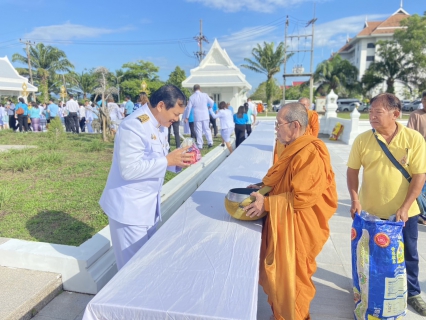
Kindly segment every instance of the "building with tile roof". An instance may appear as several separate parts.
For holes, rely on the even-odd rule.
[[[363,29],[353,38],[348,38],[346,43],[337,53],[344,59],[348,60],[353,65],[357,67],[359,71],[358,79],[361,80],[365,72],[373,61],[377,60],[376,52],[376,43],[381,40],[392,40],[394,32],[399,29],[405,28],[400,25],[401,21],[409,17],[411,15],[402,8],[402,2],[401,7],[392,15],[383,21],[365,21]],[[395,82],[395,91],[398,96],[402,98],[405,85],[399,82]],[[379,86],[374,89],[373,95],[377,94],[386,90],[386,85],[384,82],[383,86]]]
[[[231,60],[225,50],[221,48],[216,38],[214,43],[206,56],[197,68],[190,70],[190,76],[182,82],[182,86],[191,90],[195,84],[201,85],[201,90],[211,96],[216,103],[223,101],[228,102],[235,107],[241,106],[247,99],[246,93],[253,87],[247,81],[245,76],[240,70]]]

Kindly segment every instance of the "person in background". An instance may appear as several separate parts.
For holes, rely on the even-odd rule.
[[[201,87],[197,83],[193,88],[194,93],[190,96],[187,108],[188,108],[188,116],[192,109],[194,109],[194,125],[197,138],[197,145],[200,150],[203,148],[203,132],[205,136],[208,144],[208,148],[213,147],[213,141],[211,132],[209,126],[209,112],[207,107],[209,104],[213,106],[214,102],[206,93],[201,92]],[[188,117],[184,120],[188,123]]]
[[[227,110],[228,108],[231,112],[233,116],[235,113],[233,107],[229,104],[231,103],[227,103]]]
[[[256,118],[257,114],[256,105],[253,103],[251,98],[249,98],[247,99],[248,107],[251,110],[252,114],[252,120],[251,122],[254,126],[256,123]]]
[[[93,110],[89,100],[85,100],[85,106],[84,106],[86,110],[85,110],[87,129],[88,129],[88,133],[93,133],[92,123],[93,121]]]
[[[70,93],[69,98],[69,99],[66,104],[66,108],[69,112],[68,117],[70,128],[72,132],[73,133],[78,134],[79,132],[79,127],[78,116],[79,106],[78,102],[74,100],[74,96]]]
[[[40,109],[36,102],[34,104],[29,111],[29,116],[31,120],[32,127],[32,131],[36,132],[40,132],[41,131],[40,124]]]
[[[49,105],[47,107],[47,111],[49,118],[49,120],[51,120],[58,116],[59,116],[59,106],[55,103],[54,99],[50,99],[49,101]]]
[[[134,105],[132,101],[131,100],[130,96],[127,95],[125,98],[125,115],[126,117],[133,113]]]
[[[28,105],[27,105],[22,97],[18,98],[19,101],[15,108],[15,116],[17,117],[18,123],[19,132],[28,132]]]
[[[3,105],[3,104],[0,103],[0,130],[3,130],[5,125],[5,123],[4,119],[5,115],[7,115],[6,109]]]
[[[244,106],[244,110],[247,115],[248,119],[248,121],[246,125],[247,137],[250,136],[250,135],[252,131],[252,110],[248,107],[248,103],[245,103]]]
[[[15,108],[15,104],[9,99],[8,98],[6,106],[8,118],[9,118],[9,128],[13,130],[14,131],[16,131],[17,127],[16,127]]]
[[[233,116],[230,110],[226,108],[226,102],[222,101],[219,105],[219,109],[217,113],[214,113],[212,108],[209,108],[210,116],[216,120],[218,117],[220,120],[221,136],[229,151],[232,153],[232,147],[230,142],[231,138],[230,138],[235,126],[233,119]]]
[[[299,99],[299,102],[304,105],[308,113],[308,127],[306,133],[307,134],[313,135],[314,137],[318,137],[320,127],[319,126],[318,113],[315,111],[311,110],[311,103],[309,98],[303,97]]]
[[[211,116],[211,112],[210,114],[209,121],[212,126],[213,132],[215,139],[217,136],[218,130],[216,122],[216,119]],[[216,114],[218,110],[218,108],[216,102],[214,102],[213,106],[208,105],[209,108],[212,108],[213,113]],[[212,99],[213,101],[213,99],[210,95],[210,99]]]
[[[111,121],[111,131],[115,134],[121,122],[121,116],[118,105],[115,102],[113,97],[111,96],[108,100],[107,109],[109,113]]]
[[[185,110],[182,116],[183,119],[188,119],[188,122],[185,122],[184,125],[188,125],[188,127],[184,130],[188,130],[189,129],[190,136],[196,141],[196,135],[194,126],[194,122],[193,109],[192,109],[189,111],[189,108],[185,108]],[[189,131],[185,131],[185,134],[189,133],[187,132]],[[189,112],[189,114],[187,113]]]
[[[86,122],[86,111],[85,107],[81,104],[80,103],[79,110],[79,124],[81,132],[85,132]]]
[[[180,120],[173,122],[171,126],[168,129],[168,142],[170,147],[171,133],[172,128],[173,128],[173,132],[175,139],[176,148],[179,148],[181,143],[180,138],[180,130],[179,132],[180,124]],[[144,93],[142,93],[141,96],[141,100],[144,105],[146,103],[149,104],[149,101],[147,95]]]
[[[244,106],[240,106],[237,113],[233,115],[233,119],[235,124],[236,146],[236,149],[245,139],[245,137],[246,125],[248,121],[248,117],[246,113],[244,111]]]

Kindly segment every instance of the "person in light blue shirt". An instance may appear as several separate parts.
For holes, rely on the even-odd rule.
[[[234,110],[232,106],[231,107],[229,103],[228,102],[227,107],[231,112],[234,116],[235,113]]]
[[[237,113],[233,115],[235,125],[236,145],[237,148],[245,139],[245,135],[246,127],[248,121],[248,117],[246,113],[244,113],[244,106],[240,106]]]
[[[52,119],[58,116],[59,116],[59,108],[57,104],[55,104],[53,99],[50,99],[49,102],[49,104],[47,108],[47,111],[50,119]]]
[[[19,103],[17,104],[15,108],[18,121],[18,123],[19,131],[22,132],[24,126],[24,131],[28,133],[28,106],[25,102],[23,98],[21,98],[23,97],[19,98]]]
[[[32,107],[29,111],[29,115],[31,120],[32,131],[37,132],[41,131],[40,128],[40,110],[38,105],[36,104],[38,103],[34,103]]]
[[[126,117],[133,113],[134,109],[134,104],[131,100],[130,96],[126,96],[125,99],[126,104],[125,105],[125,115]]]
[[[245,113],[246,113],[248,117],[248,121],[246,125],[247,135],[247,137],[251,134],[252,130],[252,128],[251,128],[253,120],[252,119],[252,111],[249,107],[248,103],[245,103],[244,105]]]

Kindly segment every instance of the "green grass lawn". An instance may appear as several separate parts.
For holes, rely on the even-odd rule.
[[[106,182],[111,163],[113,151],[113,143],[103,143],[99,134],[83,134],[79,135],[65,134],[63,140],[55,144],[47,133],[31,133],[26,134],[14,133],[9,130],[0,131],[0,145],[36,145],[38,148],[29,148],[22,150],[13,150],[0,153],[0,237],[12,238],[78,246],[91,237],[108,224],[107,216],[102,212],[98,202]],[[168,172],[166,176],[166,181],[172,179],[176,174]],[[213,140],[215,147],[221,143],[221,139],[217,138]],[[204,156],[211,149],[205,149],[201,151]],[[173,137],[171,143],[173,151],[175,143]]]
[[[272,117],[276,117],[277,113],[278,112],[271,112],[273,111],[269,112],[268,111],[267,116],[265,112],[261,113],[259,113],[258,112],[257,117],[267,117],[265,116]]]
[[[346,119],[350,119],[350,112],[340,112],[336,114],[338,118]],[[369,120],[369,113],[363,113],[365,112],[361,113],[360,120]],[[403,120],[407,120],[409,119],[409,115],[405,114],[403,114],[402,118]]]

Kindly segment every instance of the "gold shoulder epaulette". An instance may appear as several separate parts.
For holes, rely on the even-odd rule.
[[[150,119],[148,115],[147,114],[143,114],[143,115],[137,117],[137,118],[141,123],[145,123],[146,122]]]

